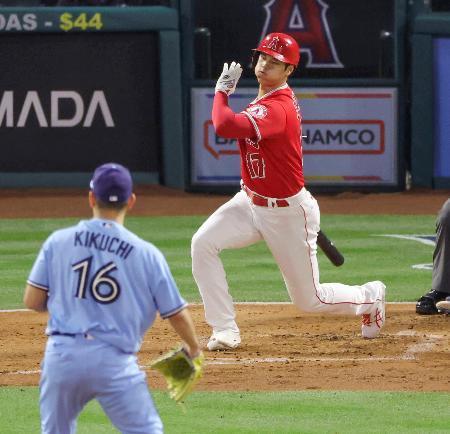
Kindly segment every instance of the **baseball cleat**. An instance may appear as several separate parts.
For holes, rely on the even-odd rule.
[[[361,330],[363,338],[371,339],[377,337],[380,333],[381,329],[384,325],[385,321],[385,290],[386,286],[380,281],[369,282],[369,284],[367,285],[376,286],[379,288],[379,300],[375,304],[374,311],[371,313],[362,315],[362,323]]]
[[[443,292],[434,290],[430,290],[430,291],[421,297],[419,299],[416,304],[416,313],[423,315],[429,315],[438,314],[439,312],[437,307],[437,303],[445,300],[448,294]]]
[[[230,330],[226,330],[222,331],[213,333],[208,342],[207,347],[209,351],[221,350],[234,349],[238,347],[241,341],[239,332],[235,332]]]
[[[436,305],[437,310],[441,313],[449,315],[450,313],[450,296],[447,296],[445,300],[439,301]]]

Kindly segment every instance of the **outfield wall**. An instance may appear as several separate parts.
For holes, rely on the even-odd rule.
[[[210,115],[215,78],[220,74],[222,62],[236,60],[243,64],[243,72],[237,92],[230,99],[235,110],[242,110],[257,94],[257,85],[251,65],[251,50],[265,34],[272,32],[289,32],[300,44],[300,64],[289,81],[297,96],[302,110],[303,126],[304,165],[307,184],[314,190],[339,190],[356,188],[360,190],[400,190],[404,188],[405,170],[405,155],[406,95],[404,63],[406,21],[408,4],[403,0],[381,0],[367,5],[357,0],[298,1],[232,0],[225,3],[213,3],[206,0],[196,0],[190,19],[197,31],[193,42],[194,68],[188,69],[191,86],[189,96],[191,117],[189,123],[191,141],[190,188],[197,191],[233,190],[239,187],[239,153],[236,141],[223,139],[213,133]],[[236,21],[231,17],[236,10],[240,11],[240,20]]]
[[[102,162],[116,160],[130,167],[137,183],[165,185],[181,189],[219,192],[237,189],[239,180],[236,142],[217,137],[210,127],[211,95],[223,61],[238,60],[245,67],[233,104],[241,110],[257,91],[250,62],[250,53],[265,33],[276,31],[290,32],[301,44],[301,62],[290,83],[296,92],[303,110],[306,180],[313,189],[401,190],[405,188],[405,175],[411,172],[413,185],[441,188],[450,186],[447,116],[446,79],[450,65],[447,60],[448,14],[434,12],[420,0],[380,0],[366,5],[358,0],[288,0],[281,2],[270,0],[233,0],[223,3],[206,0],[171,0],[172,7],[40,7],[0,8],[0,53],[3,62],[0,80],[0,187],[59,186],[85,186],[94,167]],[[233,19],[236,10],[240,11],[240,20]]]
[[[0,80],[0,143],[2,154],[0,161],[0,187],[15,186],[50,186],[87,185],[93,169],[104,161],[120,161],[131,169],[138,183],[162,183],[170,187],[185,188],[183,143],[179,22],[177,10],[165,7],[112,8],[8,8],[0,9],[0,55],[2,59],[2,72]]]

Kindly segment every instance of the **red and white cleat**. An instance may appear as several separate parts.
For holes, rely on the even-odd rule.
[[[362,325],[361,330],[363,338],[371,339],[377,337],[380,333],[381,329],[384,325],[385,321],[385,292],[386,286],[380,281],[369,282],[370,285],[378,287],[378,298],[379,300],[375,303],[373,312],[366,314],[362,314]]]

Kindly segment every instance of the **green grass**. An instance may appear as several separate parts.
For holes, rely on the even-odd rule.
[[[387,301],[413,301],[430,288],[431,272],[411,269],[412,264],[432,262],[433,248],[416,242],[375,236],[388,233],[409,234],[433,234],[435,216],[336,216],[322,217],[322,228],[345,255],[345,264],[341,267],[334,267],[319,250],[319,259],[322,282],[339,282],[351,284],[359,284],[371,280],[383,280],[388,286]],[[22,294],[24,283],[41,244],[52,231],[75,223],[77,219],[2,219],[0,226],[0,309],[22,307]],[[182,294],[191,302],[200,302],[200,297],[191,273],[190,242],[192,235],[204,220],[203,216],[188,217],[132,217],[127,220],[127,226],[143,238],[152,242],[162,250],[168,261]],[[226,269],[231,292],[236,301],[289,301],[288,295],[277,266],[264,243],[262,242],[248,248],[224,251],[221,255]]]
[[[154,398],[168,434],[239,433],[445,433],[450,425],[449,393],[327,392],[294,391],[290,392],[231,393],[195,392],[190,396],[186,415],[162,392],[154,392]],[[322,227],[347,258],[343,267],[336,268],[319,252],[319,258],[322,282],[362,283],[369,280],[380,279],[388,284],[388,301],[414,301],[430,287],[431,271],[411,269],[412,264],[432,262],[433,248],[416,242],[376,236],[383,234],[433,234],[435,216],[346,216],[322,216]],[[0,309],[23,307],[21,302],[24,283],[41,244],[53,230],[76,223],[77,219],[2,219],[0,226]],[[165,255],[183,295],[190,301],[200,301],[199,295],[191,274],[190,251],[190,238],[206,217],[135,217],[127,219],[127,226],[143,238],[154,243]],[[289,301],[279,270],[263,242],[251,247],[222,253],[232,293],[236,301]],[[0,430],[1,434],[18,433],[39,433],[38,389],[34,387],[2,387],[0,391]],[[91,434],[116,432],[96,402],[91,402],[80,415],[78,433]]]
[[[450,425],[450,413],[448,409],[450,394],[424,393],[359,392],[253,392],[249,393],[229,392],[224,393],[210,392],[195,392],[189,397],[186,414],[169,399],[166,393],[157,391],[153,395],[167,434],[240,433],[318,433],[443,433],[447,432]],[[0,417],[2,434],[24,433],[31,434],[39,432],[38,389],[33,387],[11,388],[0,388]],[[96,402],[91,402],[83,411],[78,421],[78,434],[112,433],[116,432]]]

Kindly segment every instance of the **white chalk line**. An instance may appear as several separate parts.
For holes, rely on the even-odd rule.
[[[240,365],[263,363],[285,363],[283,364],[302,362],[343,362],[348,361],[353,362],[376,361],[386,361],[401,360],[401,357],[362,357],[364,358],[350,357],[298,357],[294,358],[255,358],[241,359],[217,358],[210,360],[206,360],[206,365],[231,365],[242,364]]]
[[[417,354],[424,353],[431,351],[445,335],[434,334],[423,337],[422,342],[417,343],[410,345],[402,355],[397,356],[375,357],[316,357],[312,356],[306,357],[297,357],[293,358],[285,357],[249,358],[217,357],[205,360],[207,365],[251,365],[263,363],[273,364],[280,363],[284,364],[302,362],[327,362],[331,363],[352,362],[394,361],[413,361],[417,359]],[[20,371],[0,372],[0,375],[31,375],[40,374],[41,370],[18,370]],[[391,336],[418,336],[417,332],[410,330],[402,330]],[[140,368],[147,371],[151,369],[149,365],[141,365]]]
[[[0,310],[0,313],[6,313],[23,312],[33,312],[32,310],[28,309],[7,309],[3,310]]]
[[[417,354],[431,351],[439,342],[445,336],[441,335],[430,335],[422,339],[425,341],[419,343],[410,345],[402,355],[397,356],[375,357],[303,357],[289,358],[285,357],[275,358],[249,358],[245,359],[241,358],[215,358],[211,360],[206,360],[206,364],[215,365],[244,364],[269,363],[284,363],[307,362],[332,362],[336,363],[343,362],[361,362],[384,361],[407,361],[416,360]],[[409,330],[405,330],[397,333],[393,336],[415,336],[419,333]]]
[[[19,371],[1,372],[0,371],[0,375],[29,375],[40,374],[41,372],[41,370],[19,370]]]
[[[440,340],[445,336],[441,335],[429,335],[423,337],[422,342],[416,343],[409,346],[403,356],[403,360],[416,360],[416,354],[430,352],[434,347],[438,345]],[[417,333],[413,334],[417,336]]]
[[[293,305],[293,302],[235,302],[234,305]],[[0,311],[0,313],[5,313],[26,312],[34,312],[29,309],[5,309]],[[416,302],[387,302],[386,305],[415,305]],[[190,306],[203,306],[203,303],[189,303]]]
[[[375,357],[303,357],[289,358],[285,357],[275,358],[215,358],[211,360],[206,359],[206,364],[215,365],[247,364],[266,363],[283,363],[308,362],[332,362],[336,363],[349,361],[350,362],[394,361],[407,361],[416,360],[417,354],[431,351],[439,342],[445,336],[441,335],[430,335],[422,339],[425,341],[419,343],[410,345],[402,355],[397,356]],[[409,330],[405,330],[397,333],[393,336],[415,336],[419,333]]]

